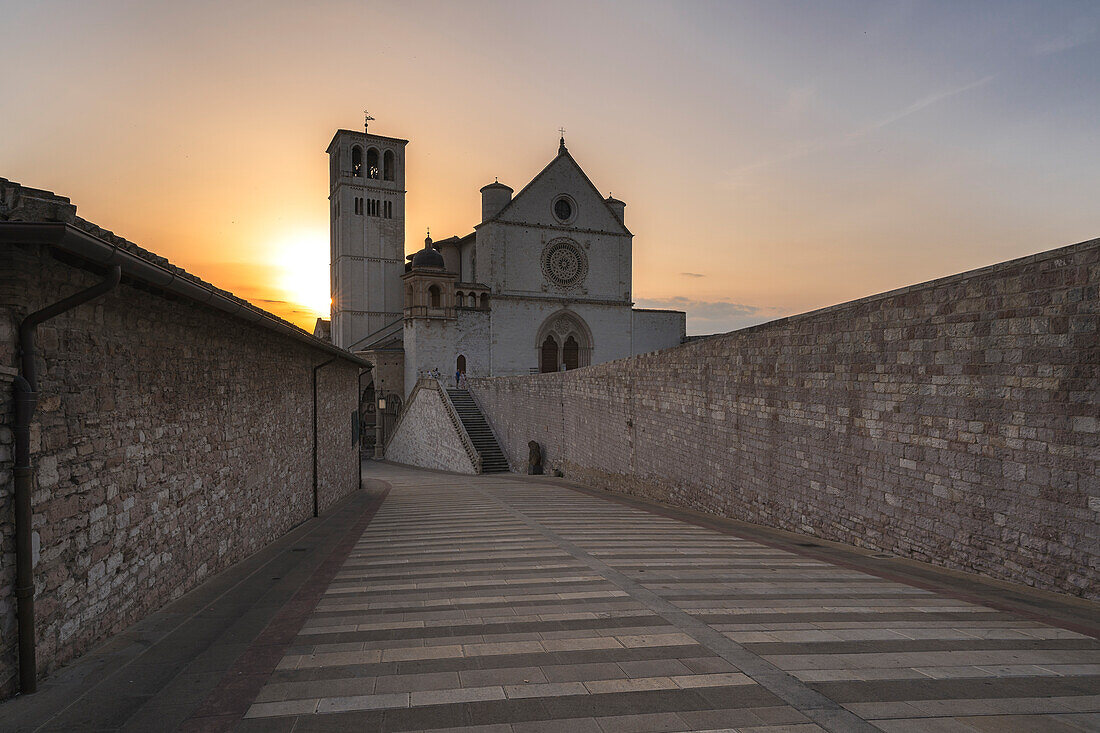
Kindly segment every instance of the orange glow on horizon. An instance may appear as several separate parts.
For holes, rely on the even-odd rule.
[[[625,223],[634,233],[633,294],[638,306],[686,308],[689,333],[710,333],[820,307],[1098,236],[1100,144],[1092,122],[1100,112],[1096,39],[1072,33],[1089,19],[1022,6],[1017,21],[991,25],[989,10],[970,5],[803,6],[795,19],[783,3],[479,3],[473,13],[467,3],[265,3],[263,13],[240,3],[102,3],[14,4],[0,26],[0,44],[21,69],[8,81],[0,142],[0,176],[71,198],[81,216],[306,329],[328,314],[328,162],[324,149],[337,128],[360,129],[364,106],[375,116],[371,131],[407,139],[406,251],[416,250],[429,225],[435,239],[468,234],[480,218],[480,188],[496,178],[518,191],[554,157],[562,124],[567,146],[598,188],[626,202]]]

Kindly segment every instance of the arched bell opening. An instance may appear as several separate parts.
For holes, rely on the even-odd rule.
[[[369,148],[367,152],[366,161],[366,177],[372,179],[378,179],[380,172],[379,153],[377,149],[373,148]]]
[[[389,150],[384,152],[383,161],[383,179],[387,181],[391,181],[395,180],[395,157],[393,152]]]
[[[360,177],[362,176],[362,168],[363,158],[362,149],[358,146],[353,146],[351,151],[352,153],[352,172],[353,176]]]

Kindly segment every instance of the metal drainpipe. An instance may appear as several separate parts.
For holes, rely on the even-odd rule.
[[[30,457],[30,426],[38,395],[35,362],[35,338],[37,325],[110,291],[120,283],[121,268],[114,265],[100,283],[28,315],[19,325],[19,342],[21,354],[21,374],[15,377],[13,384],[15,407],[15,457],[13,469],[17,561],[15,591],[17,603],[19,672],[21,694],[35,693],[37,686],[34,609],[34,584],[32,562],[32,525],[33,513],[31,505],[33,474]]]
[[[317,413],[318,391],[318,371],[325,366],[336,360],[335,356],[313,367],[312,376],[313,420],[313,516],[318,518],[319,514],[318,479],[318,417]]]
[[[356,447],[358,471],[358,490],[363,488],[362,466],[363,462],[362,457],[362,444],[363,440],[362,427],[362,417],[360,411],[363,391],[362,380],[363,375],[372,373],[373,368],[366,370],[361,370],[358,376],[358,389],[356,405],[356,417],[360,424],[360,428],[357,432],[359,436],[359,443]]]

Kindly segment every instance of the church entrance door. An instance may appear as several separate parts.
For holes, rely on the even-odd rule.
[[[570,370],[575,369],[579,366],[579,345],[572,334],[566,340],[563,349],[563,353],[562,360],[566,368]]]
[[[545,373],[558,371],[558,345],[553,336],[554,335],[548,335],[543,343],[541,348],[540,367],[540,372]]]
[[[538,353],[539,371],[544,373],[558,371],[562,369],[572,370],[590,365],[593,348],[592,333],[580,315],[565,309],[552,314],[545,320],[539,330],[535,343]]]

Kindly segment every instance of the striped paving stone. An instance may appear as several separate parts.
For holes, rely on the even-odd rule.
[[[1089,637],[560,487],[504,477],[461,477],[386,466],[383,470],[393,489],[247,713],[243,730],[322,730],[651,731],[855,731],[1100,730],[1100,643]]]

